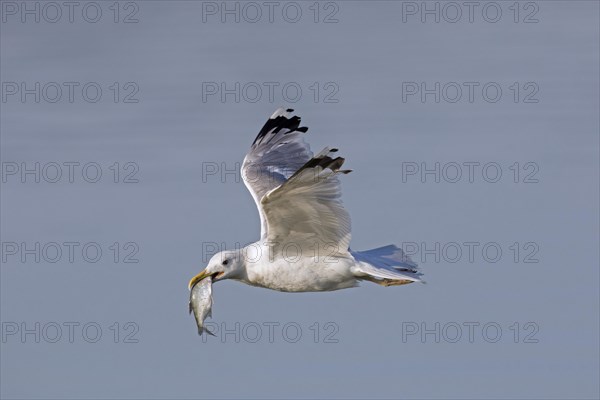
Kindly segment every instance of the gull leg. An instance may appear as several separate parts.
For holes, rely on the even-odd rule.
[[[387,287],[388,286],[396,286],[408,284],[413,283],[415,282],[411,280],[396,279],[398,280],[389,279],[385,279],[383,284],[382,285]]]
[[[414,282],[410,280],[396,279],[378,279],[371,276],[364,276],[366,277],[361,277],[362,280],[367,280],[369,281],[386,287],[391,286],[396,286],[413,283]]]

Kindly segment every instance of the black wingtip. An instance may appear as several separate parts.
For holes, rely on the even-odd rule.
[[[283,134],[286,134],[297,131],[304,133],[309,129],[306,127],[300,127],[301,118],[298,116],[293,116],[289,118],[283,115],[279,115],[274,118],[270,118],[265,124],[256,137],[253,143],[253,145],[263,141],[265,137],[269,133],[276,134],[283,130]],[[288,109],[287,112],[292,112],[294,109]]]
[[[325,166],[333,171],[339,171],[339,169],[343,164],[345,161],[345,159],[341,157],[337,157],[329,162],[328,164],[325,164]]]
[[[346,160],[342,157],[331,158],[327,155],[322,155],[320,156],[314,157],[307,162],[292,175],[289,179],[290,180],[301,173],[304,170],[317,167],[321,167],[323,169],[327,168],[331,170],[336,173],[340,173],[347,174],[353,170],[340,170]]]

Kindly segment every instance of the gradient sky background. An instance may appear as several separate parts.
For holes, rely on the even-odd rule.
[[[98,183],[87,183],[78,168],[73,182],[20,181],[19,175],[8,175],[1,187],[1,234],[4,245],[1,272],[1,394],[3,398],[274,398],[323,397],[368,398],[598,398],[599,394],[599,187],[599,4],[594,1],[538,1],[521,7],[515,24],[513,1],[497,2],[503,12],[497,23],[484,20],[480,2],[471,24],[466,7],[456,24],[443,21],[455,17],[448,8],[439,23],[404,14],[402,2],[376,1],[321,3],[316,24],[313,2],[298,2],[303,14],[295,24],[283,19],[281,1],[270,24],[266,7],[257,23],[204,14],[201,1],[122,1],[117,24],[110,2],[98,2],[103,14],[98,23],[85,22],[78,7],[70,24],[66,10],[58,23],[25,21],[4,8],[1,30],[1,77],[5,99],[1,104],[1,157],[5,170],[16,163],[99,163],[103,174]],[[259,218],[249,193],[234,174],[202,176],[208,165],[235,169],[268,116],[280,105],[295,108],[310,129],[307,138],[316,152],[326,145],[339,147],[353,173],[343,178],[344,202],[353,219],[352,249],[361,250],[389,244],[419,243],[416,257],[429,284],[387,288],[367,283],[359,288],[330,293],[286,294],[224,281],[214,286],[213,322],[240,333],[239,344],[232,334],[202,341],[187,310],[187,280],[205,266],[203,243],[245,244],[259,238]],[[497,183],[485,182],[478,168],[472,184],[465,175],[456,183],[401,175],[408,162],[433,168],[435,163],[498,162],[503,176]],[[55,263],[7,254],[10,242],[42,245],[52,242],[98,243],[104,252],[96,264],[83,260],[80,246],[71,264],[66,253]],[[480,83],[472,103],[464,96],[456,102],[402,96],[403,82]],[[56,103],[10,94],[6,83],[80,82],[72,104],[64,97]],[[236,102],[233,95],[203,97],[203,82],[278,83],[274,99],[249,93]],[[465,251],[455,263],[451,252],[437,261],[421,249],[466,242],[480,242],[472,262]],[[114,183],[110,166],[119,161],[122,182],[125,163],[136,163],[138,183]],[[97,104],[83,100],[80,87],[94,81],[104,90]],[[502,97],[494,104],[482,98],[481,87],[491,81],[502,87]],[[480,251],[484,243],[496,243],[503,251],[497,263],[486,260]],[[303,90],[295,103],[282,98],[281,86],[295,81]],[[402,335],[407,326],[434,329],[438,322],[440,336]],[[138,263],[123,263],[126,242],[136,243]],[[33,335],[7,334],[13,327],[34,329],[40,323],[40,343]],[[81,327],[93,322],[103,330],[96,344],[85,341],[96,336],[93,327],[84,338]],[[129,81],[138,86],[137,103],[123,103]],[[537,184],[524,182],[527,162],[535,163]],[[121,86],[117,104],[109,87],[116,81]],[[117,241],[121,249],[117,264],[109,247]],[[65,323],[77,323],[71,344]],[[123,18],[134,10],[138,23],[123,23]],[[513,163],[519,162],[519,183],[513,182]],[[478,323],[471,343],[466,323]],[[537,263],[523,262],[535,246]],[[296,325],[303,330],[296,343],[290,343]],[[270,344],[267,323],[278,323]],[[136,343],[123,343],[136,326]],[[525,96],[537,87],[533,103],[524,102]],[[510,246],[517,241],[520,251],[516,261]],[[497,342],[491,343],[497,325],[503,330]],[[63,335],[53,344],[56,323]],[[518,101],[514,102],[514,81],[520,88]],[[522,22],[531,12],[538,23]],[[263,336],[252,343],[258,325]],[[336,23],[322,22],[332,12]],[[458,324],[463,334],[453,344]],[[254,10],[247,9],[246,19],[254,18]],[[115,344],[115,322],[120,334]]]

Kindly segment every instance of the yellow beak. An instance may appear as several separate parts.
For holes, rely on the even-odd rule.
[[[208,271],[204,270],[198,274],[191,279],[188,284],[188,289],[191,290],[194,285],[198,282],[209,276],[211,276],[206,272]]]

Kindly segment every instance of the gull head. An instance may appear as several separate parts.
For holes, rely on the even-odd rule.
[[[190,280],[188,286],[190,290],[198,282],[208,277],[211,277],[213,282],[226,279],[238,279],[242,277],[244,272],[244,265],[242,256],[240,250],[226,250],[215,254],[210,260],[206,268]]]

